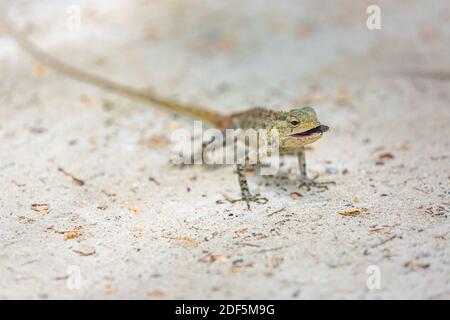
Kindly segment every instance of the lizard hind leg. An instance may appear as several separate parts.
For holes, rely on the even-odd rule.
[[[301,188],[305,187],[308,191],[315,187],[316,188],[327,190],[329,184],[335,184],[335,182],[333,181],[329,181],[319,182],[315,180],[315,178],[312,179],[307,176],[306,168],[306,164],[304,148],[302,147],[297,154],[300,171],[300,178],[298,187]]]
[[[249,190],[248,184],[244,171],[244,165],[238,164],[237,165],[237,173],[240,187],[241,191],[241,198],[237,199],[230,200],[231,203],[237,203],[235,202],[245,201],[247,205],[247,207],[250,211],[250,203],[253,202],[260,204],[265,204],[269,201],[268,200],[267,198],[263,197],[259,194],[252,195]]]

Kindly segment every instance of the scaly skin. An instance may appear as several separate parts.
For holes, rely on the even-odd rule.
[[[265,129],[269,131],[275,128],[278,132],[279,136],[279,151],[280,155],[298,155],[300,173],[299,188],[305,187],[309,190],[313,187],[326,189],[328,184],[331,184],[335,182],[317,182],[313,179],[308,178],[306,171],[306,164],[304,152],[304,146],[312,143],[320,139],[329,128],[326,126],[321,125],[313,108],[309,107],[294,109],[287,112],[281,111],[275,111],[262,108],[255,108],[239,113],[230,116],[227,124],[229,128],[240,129]],[[260,195],[252,195],[249,191],[248,184],[244,172],[244,167],[238,164],[237,171],[242,197],[232,202],[245,201],[250,210],[250,202],[264,203],[268,200]],[[316,129],[315,133],[304,136],[298,136],[312,129]]]
[[[306,172],[306,166],[303,146],[310,144],[321,138],[324,132],[328,130],[328,127],[321,125],[317,118],[315,111],[309,107],[293,109],[287,112],[270,110],[262,108],[254,108],[246,111],[225,116],[216,112],[208,110],[197,105],[183,104],[171,99],[160,97],[150,92],[136,89],[79,69],[55,58],[39,48],[27,39],[26,35],[18,30],[5,18],[2,22],[6,29],[22,48],[26,52],[38,61],[52,69],[72,78],[125,96],[140,99],[157,105],[171,112],[179,113],[208,122],[213,126],[222,130],[229,129],[265,129],[269,131],[274,128],[278,130],[279,136],[279,153],[283,155],[298,155],[300,171],[300,182],[299,186],[309,188],[314,187],[325,188],[329,182],[317,182],[307,177]],[[258,194],[254,196],[250,193],[244,171],[244,165],[237,164],[237,171],[242,197],[232,202],[245,201],[250,210],[250,202],[265,203],[269,200]],[[303,136],[299,135],[315,128],[315,133]]]
[[[318,132],[317,134],[305,137],[293,137],[292,135],[301,133],[320,126],[321,125],[314,110],[309,107],[294,109],[287,112],[281,111],[277,111],[261,108],[254,108],[240,113],[232,114],[230,117],[231,119],[227,128],[239,129],[265,129],[269,131],[275,128],[279,132],[280,144],[279,150],[280,154],[296,154],[300,147],[314,142],[322,137],[323,132]]]

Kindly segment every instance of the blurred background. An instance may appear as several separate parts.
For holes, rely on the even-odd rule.
[[[332,131],[308,149],[307,159],[310,175],[336,181],[337,185],[324,193],[300,191],[296,188],[297,159],[284,159],[282,170],[285,177],[269,180],[250,175],[250,188],[270,198],[269,204],[248,212],[225,201],[240,194],[232,166],[213,171],[197,166],[182,169],[169,166],[170,131],[191,125],[191,121],[167,113],[140,101],[124,98],[66,78],[27,56],[0,25],[0,298],[263,298],[292,299],[307,298],[448,298],[450,291],[448,237],[450,145],[450,6],[448,0],[369,1],[145,0],[70,0],[0,1],[1,22],[6,17],[38,46],[64,62],[125,84],[226,113],[259,106],[281,109],[311,105]],[[383,278],[382,290],[371,290],[366,286],[367,266],[379,265]],[[339,213],[350,208],[362,208],[360,216],[348,217]],[[74,269],[84,284],[73,287]]]
[[[419,1],[379,1],[375,3],[368,1],[323,1],[281,1],[275,5],[264,1],[147,1],[56,1],[2,1],[2,11],[43,47],[61,58],[65,57],[76,65],[139,86],[150,86],[169,95],[194,95],[191,99],[209,102],[222,98],[216,95],[228,89],[224,102],[213,103],[233,108],[248,105],[290,102],[307,95],[318,85],[342,83],[347,80],[359,83],[369,81],[376,77],[389,81],[392,77],[425,73],[430,77],[449,71],[448,57],[450,13],[446,1],[433,0],[424,5]],[[380,9],[379,29],[369,29],[367,24],[374,12],[367,9],[374,3]],[[244,101],[234,95],[235,91],[246,92]],[[8,39],[3,38],[3,51],[7,50]]]

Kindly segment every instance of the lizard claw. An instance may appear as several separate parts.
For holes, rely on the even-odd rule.
[[[262,197],[259,193],[254,195],[249,194],[247,195],[243,195],[243,197],[238,199],[234,199],[230,200],[231,203],[235,203],[239,202],[244,201],[247,203],[247,207],[250,211],[250,203],[253,202],[257,203],[258,204],[265,204],[270,200],[266,199],[268,198]]]
[[[302,188],[304,187],[309,191],[314,187],[319,189],[326,190],[328,189],[328,185],[331,184],[335,184],[335,182],[333,181],[329,181],[319,182],[314,179],[309,178],[305,177],[307,178],[303,178],[299,183],[298,188]]]

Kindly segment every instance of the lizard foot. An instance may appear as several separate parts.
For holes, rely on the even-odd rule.
[[[319,182],[314,179],[309,178],[305,177],[307,178],[303,178],[299,183],[298,188],[301,188],[305,187],[308,191],[312,189],[313,188],[319,188],[317,189],[327,190],[329,184],[335,184],[335,182],[333,181],[329,181]]]
[[[230,200],[231,203],[235,203],[239,202],[244,201],[247,203],[247,207],[250,211],[250,203],[253,202],[254,202],[258,204],[265,204],[269,201],[267,198],[263,197],[259,194],[253,195],[249,194],[247,195],[243,195],[243,197],[238,199],[234,199]]]

